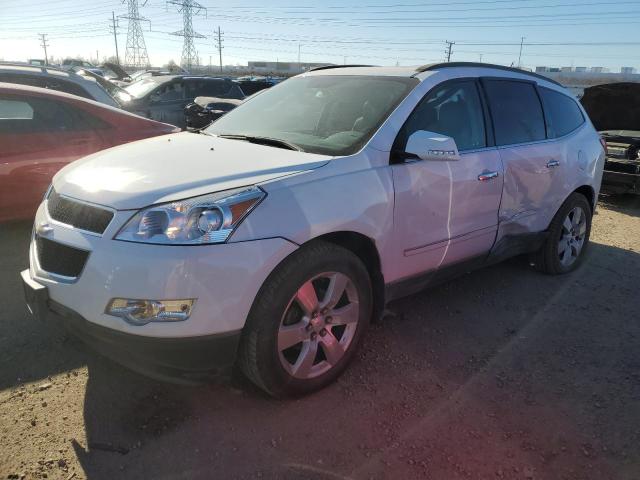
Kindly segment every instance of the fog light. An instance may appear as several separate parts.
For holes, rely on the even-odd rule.
[[[194,299],[176,300],[147,300],[115,298],[108,303],[105,313],[109,315],[120,317],[132,324],[137,325],[144,325],[150,322],[162,322],[183,321],[188,319],[191,313],[192,307],[195,301]]]

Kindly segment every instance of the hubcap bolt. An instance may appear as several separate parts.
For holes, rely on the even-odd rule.
[[[333,317],[329,316],[325,318],[325,322],[327,323],[331,323],[333,319],[331,318]]]
[[[327,332],[324,328],[323,330],[321,330],[320,334],[322,337],[326,336]]]
[[[317,335],[314,331],[311,335],[311,340],[315,340],[317,336]]]

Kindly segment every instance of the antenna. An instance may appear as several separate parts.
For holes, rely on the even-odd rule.
[[[167,3],[178,6],[178,11],[183,14],[183,30],[171,33],[171,35],[182,36],[184,37],[181,66],[189,71],[194,65],[200,64],[194,42],[194,38],[207,38],[203,35],[193,31],[193,15],[197,15],[204,11],[206,16],[206,8],[200,4],[193,0],[169,0]]]
[[[128,4],[128,15],[118,16],[128,20],[127,43],[125,57],[125,65],[133,67],[147,67],[150,65],[146,47],[140,22],[144,21],[149,22],[149,20],[139,15],[138,0],[122,0]],[[143,5],[146,5],[146,0]]]

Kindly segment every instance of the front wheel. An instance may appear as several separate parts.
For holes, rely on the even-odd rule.
[[[294,253],[274,270],[260,290],[248,318],[239,353],[239,366],[250,380],[271,395],[279,397],[309,393],[323,387],[337,378],[351,360],[372,314],[372,302],[371,283],[367,270],[360,259],[347,249],[323,241],[315,241]]]
[[[535,255],[534,262],[538,269],[549,274],[560,274],[567,273],[578,267],[583,260],[589,240],[592,218],[592,211],[591,206],[583,194],[573,193],[567,199],[556,214],[550,225],[548,237],[543,246]]]

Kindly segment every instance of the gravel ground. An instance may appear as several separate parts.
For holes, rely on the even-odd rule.
[[[36,322],[25,313],[18,273],[25,265],[30,224],[0,225],[0,474],[0,478],[99,479],[129,478],[400,479],[640,479],[640,297],[640,197],[603,198],[594,221],[590,258],[580,270],[564,277],[550,277],[534,272],[523,258],[485,269],[390,305],[393,315],[371,328],[356,361],[338,383],[310,397],[291,401],[272,401],[239,379],[230,385],[183,387],[159,383],[134,374],[93,353],[51,325]]]

